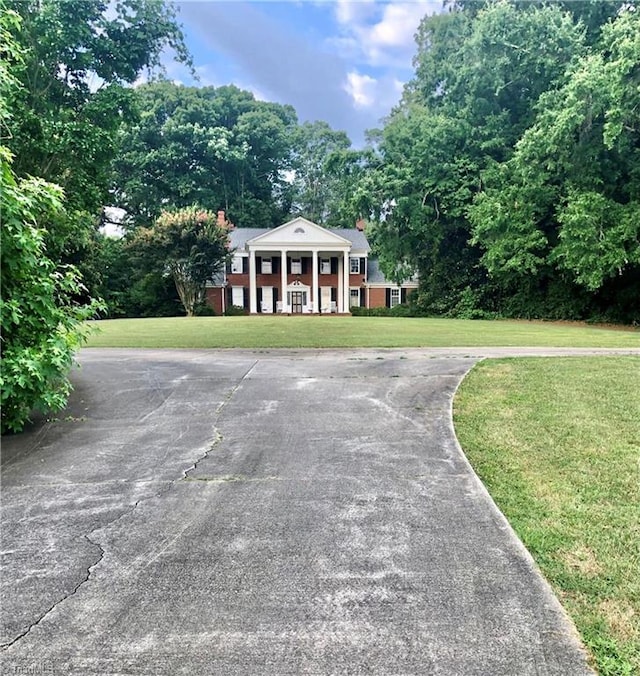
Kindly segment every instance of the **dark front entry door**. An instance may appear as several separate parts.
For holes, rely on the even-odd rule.
[[[303,292],[297,291],[291,292],[291,297],[292,313],[302,313],[303,305]]]

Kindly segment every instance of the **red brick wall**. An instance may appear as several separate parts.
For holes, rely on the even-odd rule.
[[[386,288],[369,288],[369,308],[382,307],[386,306]]]
[[[224,289],[220,288],[206,288],[206,302],[214,311],[217,315],[221,315],[223,313],[222,294],[224,293]]]

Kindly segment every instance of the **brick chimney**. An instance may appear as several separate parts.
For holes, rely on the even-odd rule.
[[[357,230],[361,231],[362,232],[364,231],[366,226],[366,222],[363,218],[359,218],[356,222],[355,226]]]

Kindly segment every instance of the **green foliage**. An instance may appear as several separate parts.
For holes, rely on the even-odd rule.
[[[475,16],[459,12],[424,18],[417,36],[416,78],[406,89],[402,103],[387,122],[381,134],[378,159],[371,173],[373,212],[381,220],[372,237],[386,275],[398,281],[419,270],[423,308],[429,312],[453,312],[465,288],[479,288],[487,278],[479,263],[481,250],[468,242],[472,233],[466,212],[483,186],[483,173],[507,156],[532,118],[531,108],[540,94],[561,75],[581,43],[581,31],[556,8],[547,7],[521,12],[508,2],[490,3]]]
[[[232,305],[227,307],[223,314],[226,316],[243,316],[247,314],[247,310],[241,306]]]
[[[75,298],[83,291],[77,270],[70,266],[58,267],[47,257],[42,230],[38,228],[37,219],[61,210],[62,190],[40,179],[16,180],[11,168],[9,152],[3,147],[0,158],[1,179],[0,208],[2,215],[1,244],[2,258],[0,313],[2,326],[2,373],[0,377],[0,402],[2,410],[2,433],[21,431],[33,408],[42,411],[59,410],[65,405],[70,386],[67,376],[75,351],[84,340],[83,321],[93,314],[96,306],[76,304]]]
[[[420,279],[419,307],[423,313],[456,316],[492,315],[591,317],[610,315],[627,322],[636,321],[640,291],[637,282],[640,253],[640,165],[638,64],[640,60],[639,12],[620,3],[587,2],[559,3],[461,0],[451,3],[453,12],[425,17],[417,34],[416,76],[405,89],[402,101],[375,138],[377,146],[368,157],[368,169],[352,191],[351,205],[376,221],[371,239],[387,278],[400,282],[418,269]]]
[[[384,307],[368,308],[357,306],[350,307],[350,313],[356,317],[407,317],[418,316],[416,313],[415,308],[408,304],[398,304],[392,308]]]
[[[537,119],[522,136],[511,159],[493,168],[485,175],[486,189],[476,200],[469,212],[474,228],[474,241],[484,248],[483,263],[495,277],[531,276],[538,277],[555,269],[557,274],[566,274],[575,284],[592,292],[597,306],[603,307],[607,287],[634,285],[640,264],[640,102],[637,67],[640,57],[640,19],[636,11],[621,11],[614,21],[603,27],[600,46],[581,56],[568,68],[563,86],[542,95],[536,107]],[[620,312],[629,322],[631,308],[620,307]]]
[[[10,123],[7,144],[15,157],[13,169],[19,177],[38,176],[62,186],[66,197],[66,209],[41,220],[48,256],[56,262],[76,265],[89,291],[95,293],[102,283],[102,272],[99,266],[101,240],[97,233],[102,209],[109,201],[111,163],[117,151],[117,134],[124,120],[132,120],[135,114],[131,84],[146,70],[150,74],[161,69],[160,57],[169,48],[178,60],[189,63],[189,59],[172,5],[161,0],[125,0],[109,3],[103,0],[8,0],[20,20],[10,26],[11,39],[20,50],[20,60],[5,52],[13,76],[21,85],[12,98]]]
[[[77,270],[71,266],[59,266],[49,257],[45,244],[45,234],[39,225],[40,221],[59,216],[62,211],[63,192],[60,187],[38,178],[18,179],[12,168],[12,155],[6,147],[0,145],[0,213],[3,219],[0,234],[0,250],[2,257],[0,280],[1,297],[0,302],[2,367],[0,378],[0,406],[2,410],[1,433],[21,431],[32,409],[44,411],[61,409],[65,404],[70,387],[67,373],[72,363],[74,351],[84,340],[83,321],[93,314],[96,304],[80,305],[77,301],[84,291]],[[3,45],[0,60],[0,125],[4,137],[6,129],[11,127],[15,110],[13,103],[21,91],[21,83],[13,74],[13,67],[21,67],[24,51],[12,36],[20,27],[20,17],[15,13],[0,7],[0,40]]]
[[[222,270],[229,257],[228,246],[228,232],[225,224],[218,223],[217,214],[197,207],[188,207],[173,211],[163,211],[150,228],[137,228],[132,244],[146,259],[156,271],[173,279],[178,294],[188,316],[194,316],[195,309],[204,302],[206,283]]]
[[[296,118],[294,110],[289,106],[256,101],[253,95],[234,86],[196,88],[179,86],[164,81],[138,87],[134,95],[139,118],[125,126],[120,137],[120,151],[113,166],[112,183],[115,203],[126,210],[135,225],[147,224],[158,217],[162,208],[179,208],[197,204],[212,210],[224,209],[232,222],[241,227],[268,227],[282,222],[290,206],[289,185],[284,179],[285,172],[291,168],[291,147]]]
[[[347,173],[345,152],[350,148],[351,143],[345,132],[333,130],[326,122],[317,121],[312,123],[306,122],[297,128],[294,143],[294,153],[293,166],[294,174],[292,206],[292,214],[303,216],[321,225],[327,225],[331,222],[336,223],[337,211],[342,189],[347,187],[343,181]],[[341,153],[341,159],[336,155]]]

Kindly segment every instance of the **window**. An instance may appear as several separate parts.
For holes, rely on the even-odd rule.
[[[270,257],[263,257],[261,260],[261,273],[264,274],[272,274],[272,258]]]
[[[232,296],[231,300],[233,306],[244,307],[244,291],[243,287],[238,287],[234,286],[232,289]]]
[[[242,274],[243,270],[243,257],[238,255],[234,255],[231,262],[231,273],[236,274]]]
[[[354,306],[358,307],[360,304],[360,288],[350,288],[350,307],[354,307]]]
[[[392,308],[400,304],[400,289],[398,288],[392,288],[390,291],[390,307]]]
[[[302,274],[302,265],[301,258],[292,258],[291,261],[291,274],[298,274],[298,275]]]
[[[356,257],[351,257],[350,260],[350,273],[353,274],[360,274],[360,259]]]
[[[320,274],[331,274],[331,259],[329,258],[322,258],[320,264]]]

